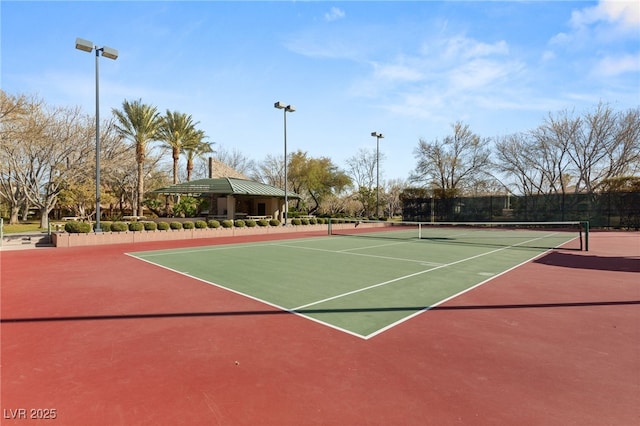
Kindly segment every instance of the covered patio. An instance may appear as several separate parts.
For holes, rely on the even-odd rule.
[[[154,190],[153,193],[169,196],[188,196],[207,199],[209,207],[207,211],[202,211],[201,215],[211,219],[269,219],[274,218],[283,222],[284,217],[285,193],[282,189],[269,185],[245,179],[227,177],[202,179],[182,183]],[[287,191],[287,199],[299,199],[299,195]]]

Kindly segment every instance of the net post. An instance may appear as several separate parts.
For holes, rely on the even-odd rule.
[[[332,235],[332,223],[331,219],[333,219],[329,217],[328,220],[328,235]]]
[[[422,238],[422,224],[420,221],[418,224],[418,239],[421,240]]]
[[[589,221],[586,221],[582,223],[584,223],[585,235],[584,251],[589,251]]]

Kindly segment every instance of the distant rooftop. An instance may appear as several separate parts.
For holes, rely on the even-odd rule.
[[[245,179],[241,179],[229,177],[222,178],[202,179],[182,183],[154,190],[151,192],[168,195],[181,194],[196,196],[213,194],[220,195],[237,195],[254,196],[285,197],[284,190],[273,186]],[[287,192],[288,198],[301,198],[296,193]]]

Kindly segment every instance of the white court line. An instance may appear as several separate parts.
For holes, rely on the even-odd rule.
[[[380,334],[430,309],[471,290],[536,258],[541,256],[548,251],[538,254],[530,259],[526,260],[515,266],[456,294],[451,296],[401,319],[378,330],[368,335],[363,335],[327,322],[318,319],[297,311],[297,310],[327,301],[390,283],[413,276],[422,274],[470,260],[521,245],[529,242],[538,240],[558,234],[554,233],[505,247],[447,264],[442,265],[423,271],[371,286],[363,289],[350,292],[320,301],[294,308],[287,308],[234,289],[215,283],[206,280],[153,262],[137,255],[129,253],[124,253],[127,255],[142,261],[191,278],[212,286],[220,288],[272,307],[301,317],[356,337],[367,340]],[[145,256],[156,256],[168,254],[197,252],[241,246],[246,246],[246,244],[236,245],[220,246],[203,250],[191,250],[181,251],[181,249],[170,252],[164,251],[161,253],[152,253]],[[278,245],[278,244],[266,243],[257,245],[264,246]]]
[[[257,297],[207,280],[198,277],[185,272],[180,271],[139,257],[130,253],[124,253],[126,255],[147,263],[196,280],[208,285],[222,289],[272,307],[282,311],[290,313],[303,318],[323,325],[356,337],[363,339],[366,337],[365,336],[344,328],[335,325],[306,315]]]
[[[534,241],[557,234],[555,233],[524,241],[520,243],[504,247],[452,262],[407,275],[359,289],[334,296],[291,309],[295,311],[302,309],[329,301],[341,298],[386,285],[399,281],[430,272],[451,266],[471,260],[491,254]]]
[[[538,254],[529,259],[525,260],[518,264],[485,280],[448,297],[437,302],[401,319],[382,328],[370,334],[362,337],[366,340],[374,337],[417,316],[426,311],[430,310],[474,289],[523,265],[535,259],[540,257],[553,250],[552,248],[548,250]]]
[[[387,256],[374,255],[361,253],[355,253],[345,250],[333,250],[310,247],[298,246],[282,244],[273,244],[276,246],[299,249],[304,250],[308,250],[326,252],[338,254],[343,254],[355,256],[367,257],[398,261],[416,263],[423,265],[439,266],[443,264],[440,263],[422,260],[399,258]],[[381,247],[381,245],[375,245],[357,249],[365,249],[370,248]],[[348,249],[351,250],[357,250],[355,249]]]
[[[262,243],[236,243],[201,247],[192,249],[180,249],[182,248],[139,252],[131,252],[136,254],[126,253],[135,257],[140,258],[154,257],[171,255],[182,254],[201,253],[211,251],[220,251],[237,249],[270,246],[277,245],[277,243],[269,242],[264,242]],[[293,238],[296,241],[312,241],[316,238],[298,239]]]

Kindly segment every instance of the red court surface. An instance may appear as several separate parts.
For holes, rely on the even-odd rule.
[[[640,233],[591,233],[590,252],[552,251],[367,341],[130,257],[125,252],[179,246],[187,242],[104,247],[54,248],[0,252],[1,306],[1,425],[422,425],[640,425]],[[197,244],[223,243],[209,240]]]

